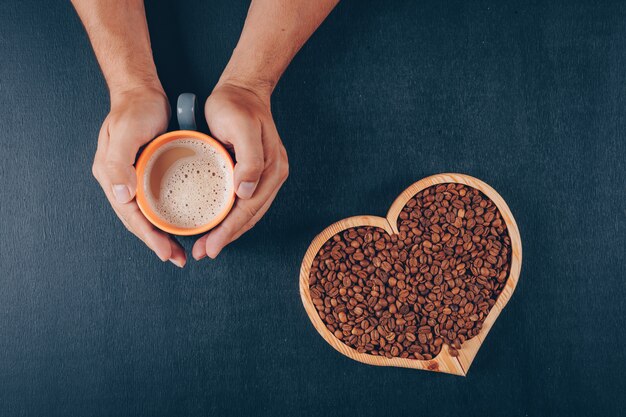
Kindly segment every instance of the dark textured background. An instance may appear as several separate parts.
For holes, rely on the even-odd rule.
[[[427,2],[344,1],[293,61],[273,97],[275,119],[290,156],[291,176],[264,221],[214,261],[192,262],[183,271],[161,262],[122,227],[90,174],[98,129],[109,108],[107,92],[85,34],[69,2],[1,1],[0,19],[0,416],[48,416],[353,415],[519,416],[624,414],[626,227],[626,6],[607,2],[551,2],[506,6],[499,2]],[[524,243],[524,261],[517,291],[495,325],[466,378],[410,370],[365,366],[341,356],[319,337],[304,312],[298,293],[299,263],[311,239],[329,223],[354,214],[384,214],[395,196],[411,183],[427,175],[447,171],[469,173],[491,184],[508,202],[518,222]],[[195,91],[203,100],[211,90],[236,43],[248,7],[244,1],[150,1],[148,12],[157,66],[172,101],[180,91]]]

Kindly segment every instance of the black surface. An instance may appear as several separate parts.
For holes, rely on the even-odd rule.
[[[108,109],[107,92],[86,37],[68,2],[2,1],[0,15],[0,416],[162,416],[239,415],[466,416],[617,415],[624,412],[626,223],[626,8],[618,3],[562,1],[506,6],[499,2],[423,2],[346,1],[340,5],[292,63],[274,95],[275,119],[290,156],[291,175],[268,215],[254,230],[224,251],[217,261],[192,262],[184,271],[162,263],[122,227],[89,172],[99,127]],[[517,291],[492,330],[466,378],[409,370],[365,366],[342,356],[324,342],[307,319],[298,294],[298,266],[311,239],[329,223],[356,213],[384,214],[395,196],[411,183],[427,175],[447,171],[469,173],[489,183],[509,202],[523,237],[524,261]],[[185,90],[206,98],[237,41],[248,4],[223,0],[175,2],[150,2],[148,9],[157,65],[171,100]]]

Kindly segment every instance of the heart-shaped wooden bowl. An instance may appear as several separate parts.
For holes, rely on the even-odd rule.
[[[328,343],[341,353],[355,360],[372,365],[401,367],[435,371],[465,376],[493,324],[511,297],[517,284],[521,268],[522,250],[520,234],[514,218],[509,208],[501,196],[491,187],[480,180],[464,174],[447,173],[430,176],[415,183],[402,192],[392,204],[385,218],[376,216],[365,215],[346,218],[331,225],[318,234],[309,246],[302,263],[300,273],[300,294],[306,311],[315,328]],[[511,243],[511,261],[510,272],[505,285],[496,302],[483,322],[483,326],[479,334],[463,343],[457,357],[450,356],[447,344],[436,357],[430,360],[421,360],[401,358],[389,358],[358,352],[337,339],[326,327],[313,304],[309,289],[309,274],[314,259],[325,242],[344,230],[360,226],[374,226],[385,230],[390,234],[397,234],[397,220],[400,213],[410,199],[422,190],[441,183],[461,183],[479,190],[494,202],[506,223]]]

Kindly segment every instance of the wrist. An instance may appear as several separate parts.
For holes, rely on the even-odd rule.
[[[270,105],[271,94],[274,89],[269,84],[261,83],[255,81],[251,81],[247,79],[227,77],[229,78],[222,77],[218,82],[214,88],[212,94],[220,89],[228,91],[235,89],[240,91],[244,91],[257,99],[269,108]]]
[[[113,88],[110,87],[110,96],[111,108],[115,108],[123,105],[130,101],[139,98],[147,100],[159,101],[159,100],[169,104],[167,97],[158,79],[156,82],[150,82],[130,83],[116,86]]]
[[[269,102],[272,93],[276,85],[278,80],[273,78],[260,76],[257,71],[247,71],[231,61],[227,66],[221,76],[216,85],[215,89],[226,85],[247,90],[259,97],[263,102]]]
[[[109,94],[111,97],[111,101],[116,98],[126,95],[130,92],[149,92],[158,93],[164,95],[163,87],[157,76],[135,77],[108,83],[109,90]]]

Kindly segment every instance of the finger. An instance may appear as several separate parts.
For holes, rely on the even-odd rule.
[[[135,178],[129,178],[135,176],[134,169],[131,165],[108,159],[110,154],[114,154],[116,151],[111,151],[109,129],[109,122],[106,120],[100,130],[97,148],[94,160],[93,169],[93,174],[96,178],[103,189],[110,202],[127,203],[133,199],[136,180]],[[110,199],[111,193],[114,198]]]
[[[135,202],[121,205],[115,201],[113,196],[107,196],[118,217],[127,225],[127,229],[145,243],[162,261],[166,261],[172,259],[172,245],[176,245],[167,234],[158,230],[143,216]],[[176,260],[180,263],[180,256]]]
[[[257,214],[271,194],[275,184],[265,183],[261,182],[254,198],[247,200],[237,200],[232,211],[220,225],[209,233],[206,237],[204,248],[205,253],[211,258],[215,258],[222,249],[241,228],[252,218]],[[270,187],[269,189],[263,189]]]
[[[140,127],[128,125],[128,122],[119,122],[115,129],[115,134],[110,133],[111,123],[107,124],[108,141],[103,160],[104,173],[110,182],[115,199],[120,203],[127,203],[134,198],[136,190],[136,177],[134,165],[138,150],[144,144],[154,137],[152,132],[148,132]],[[139,134],[133,134],[129,132],[142,132]]]
[[[266,213],[273,202],[278,192],[286,180],[289,173],[287,151],[281,143],[278,147],[279,151],[280,166],[281,170],[280,175],[281,180],[278,186],[270,197],[256,215],[245,224],[240,231],[235,234],[228,243],[231,243],[236,240],[242,235],[253,228],[264,215]],[[278,133],[274,125],[271,126],[269,134],[276,138],[279,138]]]
[[[110,192],[107,193],[106,188],[103,187],[106,196],[115,212],[128,230],[141,240],[163,261],[169,260],[176,254],[174,263],[178,266],[185,264],[184,252],[180,246],[173,242],[171,238],[165,233],[155,228],[143,215],[135,202],[124,204],[123,205],[116,202]],[[178,247],[178,250],[174,252],[173,247]],[[180,253],[180,252],[182,252],[182,259]]]
[[[166,234],[156,229],[151,225],[147,225],[151,228],[145,233],[142,228],[137,229],[136,223],[130,224],[125,218],[126,214],[121,213],[112,202],[111,204],[114,210],[117,215],[128,230],[142,241],[163,261],[167,261],[167,247],[169,244],[170,250],[169,261],[182,269],[186,263],[186,256],[182,247]]]
[[[256,215],[247,222],[231,239],[228,243],[229,244],[238,239],[242,235],[253,228],[266,213],[273,202],[278,192],[286,180],[289,174],[289,164],[286,150],[280,141],[279,135],[275,125],[273,123],[268,126],[268,136],[271,138],[273,143],[277,143],[278,153],[278,166],[280,182],[270,197]]]
[[[216,134],[221,134],[220,140],[224,142],[232,144],[236,158],[236,163],[234,171],[234,186],[238,197],[242,199],[251,199],[257,187],[265,166],[261,122],[257,119],[233,117],[226,129],[222,127],[213,129],[209,123],[209,128],[215,130]]]
[[[108,136],[104,128],[101,132],[96,153],[94,160],[93,173],[100,184],[106,196],[115,212],[127,229],[145,243],[163,261],[170,260],[176,265],[180,267],[184,266],[186,259],[183,249],[166,234],[154,228],[143,215],[135,202],[120,204],[115,197],[107,175],[103,171],[103,162],[108,146]]]
[[[255,226],[270,208],[284,181],[274,190],[274,191],[268,200],[264,204],[257,214],[252,218],[232,237],[228,243],[229,244],[236,240]]]
[[[198,239],[194,244],[192,248],[192,255],[195,260],[200,260],[206,257],[206,241],[208,238],[209,234],[207,233]]]
[[[260,213],[266,202],[271,198],[282,183],[280,162],[278,160],[268,168],[267,173],[261,181],[256,194],[252,199],[246,200],[239,199],[235,204],[234,208],[222,223],[217,228],[210,232],[205,244],[206,253],[210,258],[215,258],[219,253],[248,222]]]
[[[182,247],[171,238],[170,237],[171,253],[169,261],[181,268],[185,267],[186,261],[186,256],[184,251]]]

